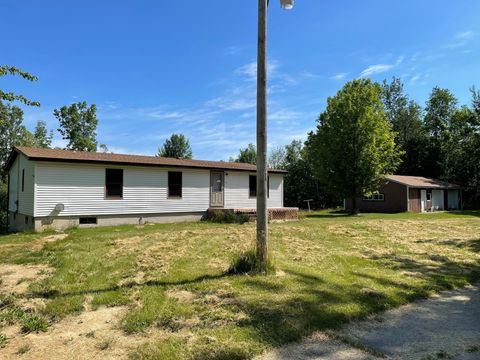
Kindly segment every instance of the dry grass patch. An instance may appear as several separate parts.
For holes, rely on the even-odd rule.
[[[147,336],[135,335],[126,335],[119,327],[119,322],[122,317],[128,311],[126,307],[114,307],[110,308],[103,308],[96,311],[86,311],[78,315],[66,317],[57,323],[53,324],[47,332],[39,333],[32,333],[22,337],[18,327],[10,327],[8,334],[9,340],[5,347],[0,350],[0,358],[5,359],[16,358],[18,349],[28,346],[30,350],[22,355],[22,359],[50,360],[63,359],[92,359],[96,358],[109,359],[127,359],[130,352],[148,340]]]
[[[312,212],[312,217],[295,222],[270,224],[270,247],[277,271],[269,276],[239,276],[226,274],[232,259],[254,247],[255,224],[233,225],[201,223],[74,229],[62,240],[51,235],[12,235],[0,239],[0,246],[17,245],[0,254],[0,261],[32,266],[30,275],[19,275],[15,283],[8,279],[6,284],[27,286],[33,281],[28,298],[24,291],[15,293],[11,310],[0,324],[0,332],[8,337],[6,347],[0,351],[0,357],[13,356],[22,347],[29,348],[21,357],[40,358],[95,358],[228,359],[248,359],[268,348],[298,340],[314,331],[334,328],[348,321],[390,308],[450,286],[461,286],[474,279],[473,272],[480,270],[479,219],[459,216],[449,218],[445,215],[413,216],[361,215],[357,217],[330,217]],[[46,332],[21,335],[20,321],[15,318],[19,313],[44,316],[50,325]]]
[[[53,271],[53,269],[45,265],[26,265],[4,264],[0,264],[0,288],[1,292],[12,294],[23,294],[27,291],[30,284],[34,281],[39,281],[48,277]]]

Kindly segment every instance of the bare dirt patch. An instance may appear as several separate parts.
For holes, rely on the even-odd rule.
[[[26,292],[31,282],[41,280],[49,276],[53,270],[45,265],[24,265],[4,264],[0,264],[0,290],[3,292],[13,294],[22,294]]]
[[[179,301],[190,302],[197,298],[197,295],[192,292],[185,290],[168,290],[166,293],[167,296],[175,299]]]
[[[144,335],[126,335],[119,327],[119,321],[127,312],[127,307],[110,307],[97,310],[84,312],[79,315],[68,317],[53,325],[44,333],[31,333],[27,335],[21,335],[19,327],[9,327],[8,332],[8,342],[5,348],[0,349],[0,359],[18,359],[18,349],[30,349],[21,356],[22,359],[54,360],[59,359],[120,359],[127,358],[129,353],[149,339]]]
[[[65,233],[60,233],[58,234],[51,235],[38,239],[32,246],[32,250],[38,250],[42,248],[45,244],[54,242],[59,241],[64,239],[69,235]]]

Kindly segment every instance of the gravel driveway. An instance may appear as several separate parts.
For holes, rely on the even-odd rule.
[[[425,360],[444,359],[467,360],[480,359],[480,290],[478,286],[469,286],[464,288],[445,292],[425,300],[415,302],[375,316],[370,319],[349,324],[336,333],[335,339],[319,332],[300,344],[294,344],[277,349],[258,358],[262,360],[282,360],[287,359],[310,360],[343,360],[356,359],[360,360],[385,358],[390,359],[418,359]]]

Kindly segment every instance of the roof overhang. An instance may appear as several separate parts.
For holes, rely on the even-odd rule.
[[[60,163],[72,163],[95,164],[103,165],[122,166],[150,167],[167,168],[179,168],[198,169],[219,171],[242,172],[253,173],[257,171],[254,167],[250,168],[234,168],[226,166],[224,167],[216,165],[209,166],[190,164],[176,164],[172,163],[168,164],[159,164],[143,162],[125,161],[102,159],[86,159],[64,158],[55,158],[28,154],[22,151],[22,149],[15,147],[12,151],[6,163],[5,170],[8,172],[13,164],[17,156],[20,154],[24,155],[28,160],[38,161]],[[288,172],[286,170],[272,169],[268,169],[268,173],[284,175]]]

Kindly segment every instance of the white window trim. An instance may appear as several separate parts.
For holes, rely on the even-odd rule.
[[[373,201],[378,202],[385,201],[385,194],[377,191],[368,196],[364,196],[363,199],[365,201]]]

